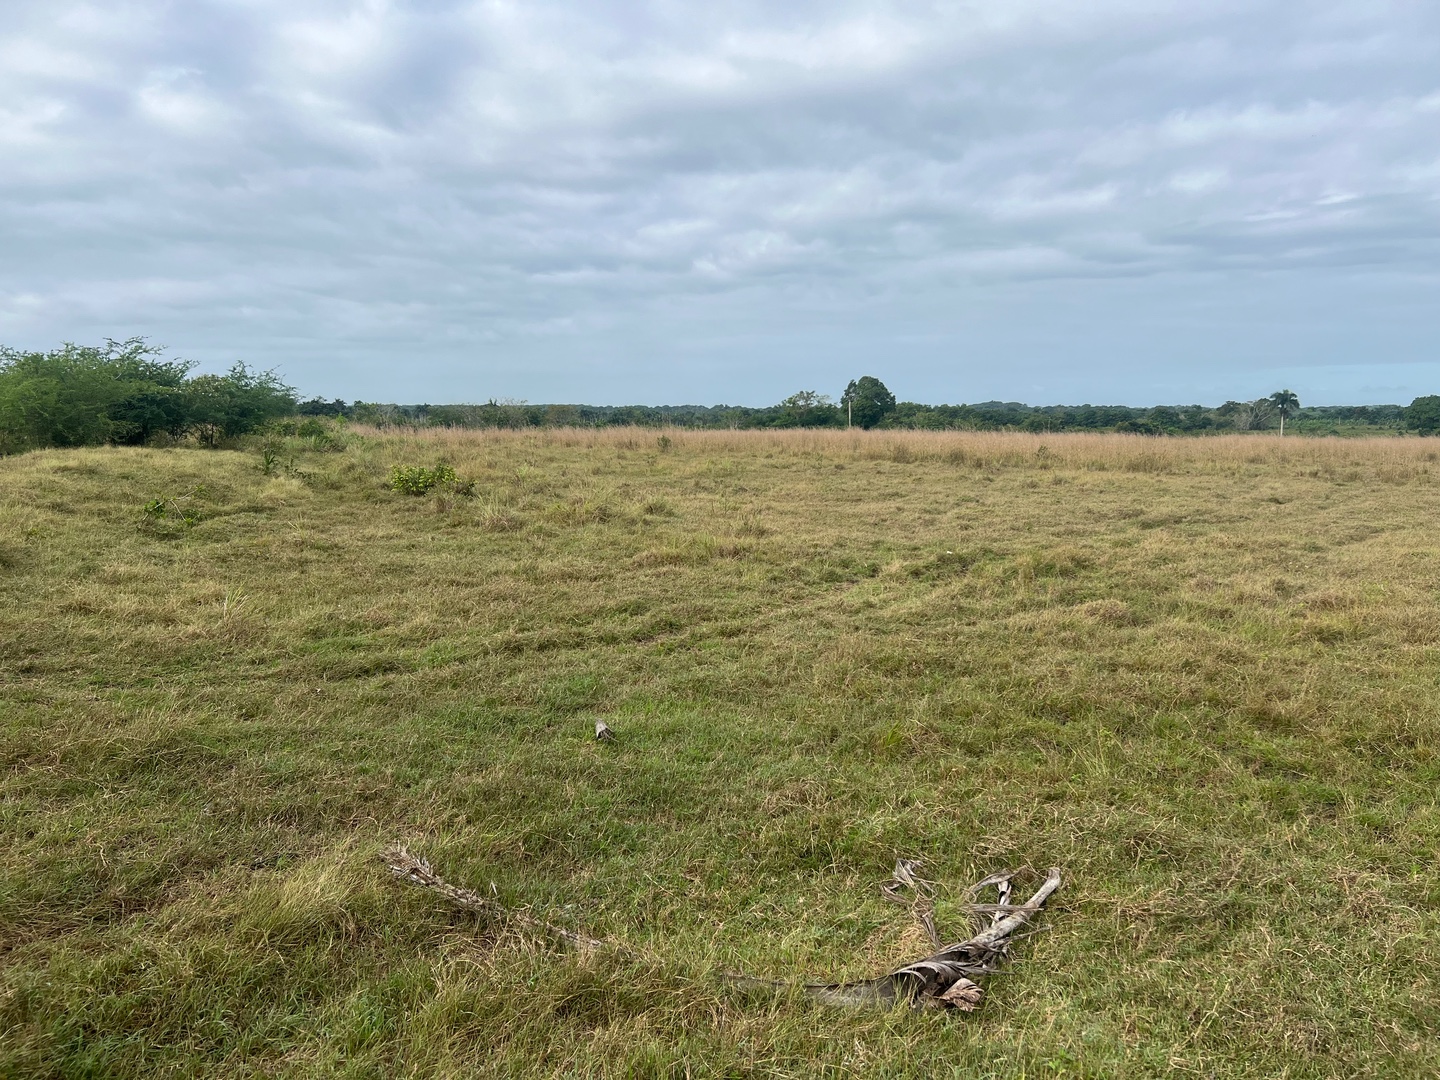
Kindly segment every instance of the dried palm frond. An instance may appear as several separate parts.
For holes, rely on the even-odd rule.
[[[811,998],[833,1004],[862,1005],[904,1002],[973,1011],[980,1004],[985,990],[973,979],[996,972],[1007,958],[1013,935],[1030,921],[1062,883],[1061,870],[1052,867],[1027,903],[1009,904],[1016,870],[989,876],[970,890],[972,897],[988,886],[997,888],[999,903],[968,905],[971,913],[992,915],[989,925],[963,941],[942,946],[934,925],[931,895],[935,885],[918,876],[919,861],[900,859],[890,880],[881,885],[882,896],[903,904],[906,888],[914,892],[913,910],[936,946],[933,953],[873,979],[841,983],[804,983],[795,988]],[[380,855],[397,879],[434,891],[461,909],[507,917],[535,930],[554,935],[573,947],[586,951],[607,948],[634,955],[636,950],[571,930],[521,911],[503,906],[497,899],[446,882],[424,858],[414,855],[402,846],[395,846]],[[744,989],[781,990],[794,984],[724,972],[725,982]]]

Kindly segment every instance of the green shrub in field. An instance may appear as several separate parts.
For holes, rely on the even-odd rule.
[[[458,481],[453,467],[445,464],[440,464],[432,468],[417,466],[394,466],[391,471],[389,485],[392,490],[411,495],[420,496],[437,487],[456,485]]]
[[[311,449],[317,452],[339,452],[345,449],[346,441],[341,431],[343,420],[337,422],[311,416],[298,424],[295,433],[300,437],[307,440]]]
[[[193,362],[163,359],[163,350],[137,337],[92,348],[68,344],[49,352],[25,352],[0,346],[0,453],[14,453],[37,448],[111,444],[142,445],[155,440],[166,442],[192,435],[209,447],[255,430],[295,409],[295,393],[273,372],[256,372],[237,362],[227,374],[191,376]]]

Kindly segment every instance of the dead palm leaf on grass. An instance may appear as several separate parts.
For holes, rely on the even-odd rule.
[[[814,1000],[840,1005],[884,1005],[907,1003],[974,1011],[983,999],[984,990],[974,979],[997,972],[1007,959],[1015,936],[1043,907],[1062,882],[1061,870],[1050,868],[1027,902],[1011,904],[1012,882],[1022,871],[1004,871],[983,879],[969,890],[972,898],[988,887],[997,888],[998,903],[970,903],[967,910],[979,917],[990,915],[989,924],[962,941],[943,945],[934,925],[932,896],[936,885],[918,876],[919,861],[899,859],[891,879],[881,885],[882,895],[895,902],[910,903],[935,948],[931,954],[875,978],[841,983],[791,983],[726,972],[721,977],[729,984],[743,989],[768,990],[796,989]],[[608,948],[632,956],[639,954],[628,946],[586,935],[499,903],[498,899],[446,882],[425,859],[398,845],[382,853],[381,858],[398,879],[436,892],[458,908],[507,918],[536,931],[554,935],[571,947],[586,951]]]

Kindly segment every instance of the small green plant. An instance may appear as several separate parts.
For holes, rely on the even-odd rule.
[[[661,452],[665,452],[669,451],[673,444],[673,440],[668,435],[662,434],[657,438],[657,446]]]
[[[424,495],[436,487],[458,484],[458,479],[453,468],[446,464],[440,464],[432,468],[417,466],[393,466],[388,484],[393,491],[416,496]]]
[[[261,455],[261,470],[264,476],[273,476],[279,468],[279,454],[275,447],[267,445],[262,448]]]
[[[197,485],[185,494],[177,497],[159,497],[146,502],[142,509],[148,521],[152,523],[175,522],[188,531],[204,519],[203,509],[198,503],[208,494],[203,485]]]

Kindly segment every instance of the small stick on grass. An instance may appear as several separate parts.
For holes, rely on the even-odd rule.
[[[498,900],[446,882],[423,857],[416,856],[403,846],[397,845],[382,853],[381,858],[396,877],[403,881],[434,891],[449,900],[454,906],[473,912],[507,917],[532,929],[556,935],[572,946],[584,951],[600,949],[607,946],[607,942],[556,925],[500,904]]]

